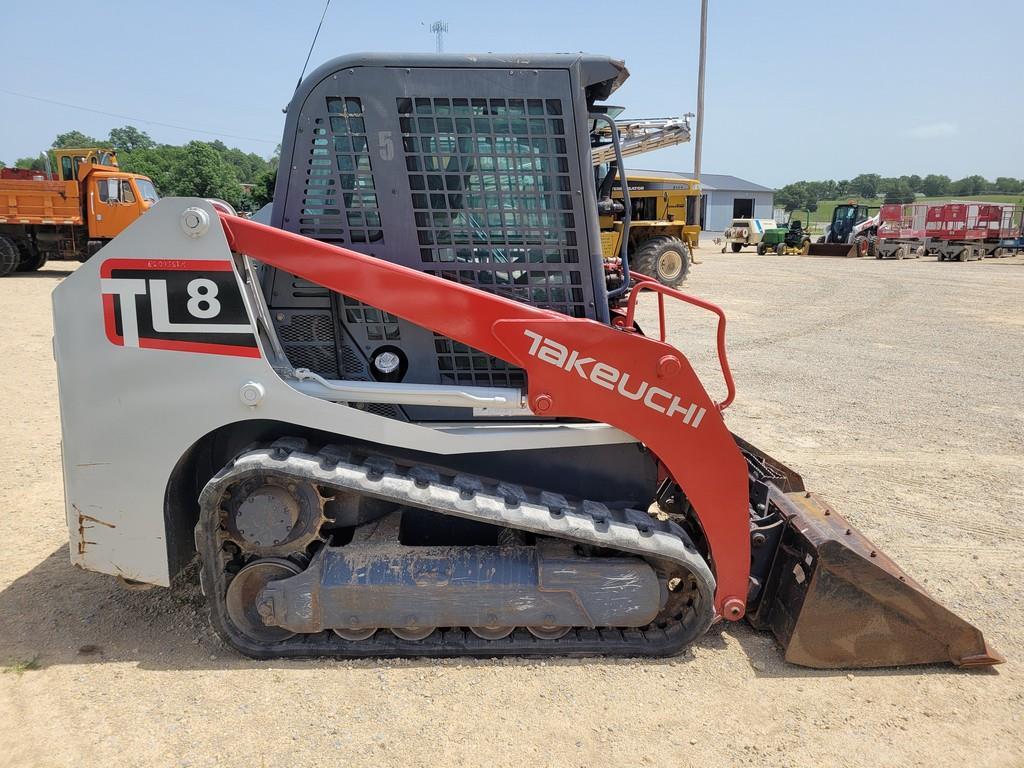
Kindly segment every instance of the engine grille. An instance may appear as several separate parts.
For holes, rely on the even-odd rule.
[[[336,344],[335,324],[330,310],[318,311],[290,310],[292,311],[276,311],[275,318],[277,332],[289,361],[294,368],[307,368],[327,378],[339,378]]]

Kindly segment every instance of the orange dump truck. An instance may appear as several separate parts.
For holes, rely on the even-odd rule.
[[[90,148],[53,150],[57,166],[55,178],[44,173],[19,169],[0,169],[0,277],[15,271],[30,271],[38,269],[49,259],[86,259],[135,220],[158,200],[158,196],[151,180],[144,176],[120,171],[114,150]]]

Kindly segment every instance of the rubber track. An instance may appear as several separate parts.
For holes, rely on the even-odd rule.
[[[466,656],[518,656],[673,655],[707,631],[714,618],[712,603],[715,586],[713,575],[683,529],[673,521],[660,521],[636,509],[615,510],[593,501],[573,502],[557,494],[525,490],[522,486],[491,482],[470,474],[444,474],[422,466],[404,467],[381,457],[370,457],[356,465],[347,451],[332,445],[310,454],[305,439],[287,438],[242,454],[211,479],[200,495],[200,515],[195,542],[202,558],[201,581],[211,612],[211,621],[218,634],[241,653],[256,658]],[[362,494],[477,521],[636,554],[676,572],[680,567],[694,575],[698,586],[698,609],[639,629],[577,628],[557,640],[540,640],[521,628],[501,640],[483,640],[464,628],[439,629],[423,640],[407,642],[382,629],[365,641],[346,641],[330,631],[298,636],[273,644],[257,644],[239,633],[227,618],[223,599],[228,582],[222,545],[228,539],[220,524],[222,506],[233,485],[248,478],[274,476]]]

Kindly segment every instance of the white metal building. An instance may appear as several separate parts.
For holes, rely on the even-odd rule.
[[[703,173],[701,181],[702,193],[702,202],[699,222],[703,231],[720,232],[729,226],[733,218],[772,218],[774,211],[774,189],[729,175]],[[693,173],[652,170],[629,169],[635,172],[669,177],[692,178]]]

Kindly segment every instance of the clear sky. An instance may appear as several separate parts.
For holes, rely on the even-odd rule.
[[[1024,83],[1020,56],[1024,3],[1019,0],[859,0],[855,2],[710,0],[704,171],[730,174],[775,187],[797,179],[848,178],[864,172],[1024,177]],[[80,3],[63,0],[3,0],[5,76],[0,86],[0,160],[36,154],[60,132],[75,129],[102,137],[111,128],[132,122],[160,142],[175,143],[218,136],[228,144],[269,156],[281,137],[283,115],[323,7],[321,0],[190,0]],[[496,3],[437,0],[431,3],[332,1],[309,69],[332,57],[361,50],[432,52],[435,40],[428,27],[436,18],[448,21],[447,52],[589,51],[624,58],[632,76],[614,97],[630,117],[667,116],[695,110],[700,0],[589,2],[520,0]],[[692,168],[692,144],[645,156],[636,166],[685,171]],[[178,126],[183,129],[101,115],[13,96],[4,90]]]

